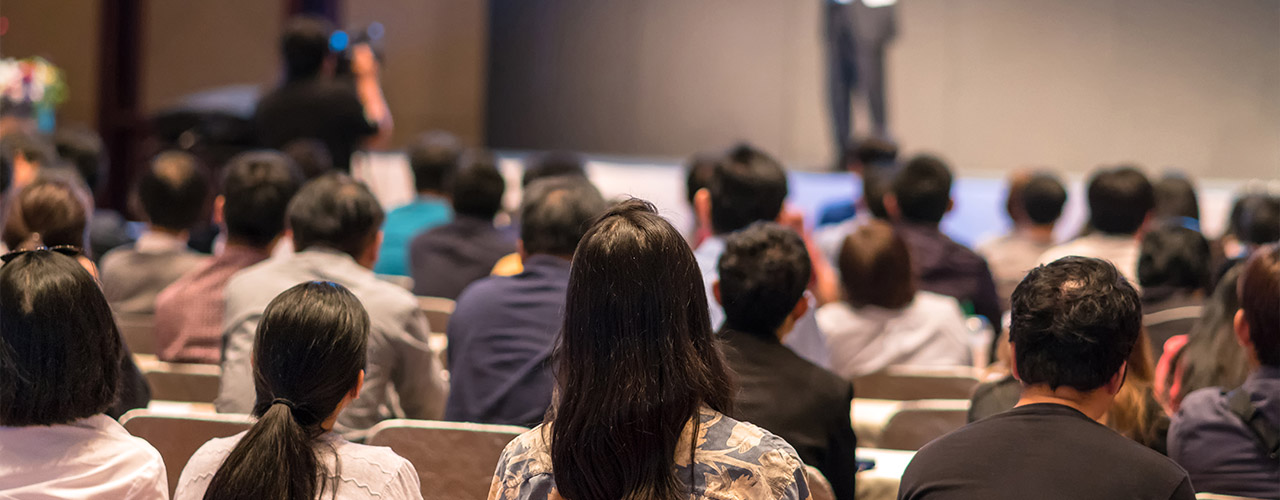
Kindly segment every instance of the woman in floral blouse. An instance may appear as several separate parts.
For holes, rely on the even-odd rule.
[[[489,495],[490,500],[558,499],[585,500],[649,499],[809,499],[804,467],[790,444],[758,427],[726,417],[732,390],[731,377],[712,332],[701,274],[691,251],[679,233],[645,201],[633,200],[621,203],[602,215],[581,240],[573,258],[562,335],[556,356],[558,382],[557,395],[544,424],[520,436],[507,446],[498,464]]]

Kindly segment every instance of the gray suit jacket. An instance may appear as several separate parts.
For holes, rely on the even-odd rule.
[[[362,303],[370,315],[371,324],[365,382],[361,395],[344,410],[337,420],[345,436],[360,439],[364,431],[384,419],[398,416],[388,412],[397,397],[405,417],[417,419],[438,419],[442,417],[447,387],[428,343],[428,323],[414,296],[404,289],[378,279],[373,272],[359,265],[348,254],[326,249],[309,249],[284,258],[273,258],[237,273],[228,283],[225,293],[223,372],[219,396],[215,403],[217,411],[227,413],[250,413],[256,397],[250,360],[257,326],[267,305],[274,297],[296,284],[312,280],[331,281],[347,287]]]

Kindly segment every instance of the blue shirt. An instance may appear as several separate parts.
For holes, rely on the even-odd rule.
[[[554,381],[549,360],[562,323],[570,269],[570,261],[547,255],[534,255],[524,259],[524,272],[510,277],[490,277],[477,281],[465,289],[459,297],[448,326],[448,364],[451,371],[451,388],[445,412],[445,420],[530,426],[540,423],[551,402]]]
[[[391,211],[387,215],[383,225],[383,241],[379,251],[379,257],[374,269],[377,274],[405,276],[410,275],[409,268],[408,247],[415,236],[431,228],[450,222],[453,217],[452,210],[446,199],[432,196],[420,196],[414,202]]]
[[[1252,430],[1229,408],[1228,397],[1218,388],[1211,387],[1192,392],[1186,396],[1172,421],[1168,437],[1169,455],[1188,472],[1197,491],[1257,498],[1280,498],[1280,462],[1268,457]],[[1253,404],[1272,425],[1280,428],[1280,367],[1263,366],[1250,375],[1240,389],[1249,392]]]

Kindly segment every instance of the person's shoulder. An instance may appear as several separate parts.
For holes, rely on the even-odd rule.
[[[521,434],[508,443],[502,453],[494,482],[504,484],[509,488],[516,488],[522,483],[535,476],[552,473],[552,464],[549,444],[546,439],[546,435],[549,431],[542,424]]]
[[[1172,419],[1171,424],[1173,428],[1171,433],[1176,433],[1191,427],[1204,423],[1209,420],[1220,420],[1230,412],[1227,396],[1219,387],[1209,387],[1196,390],[1188,394],[1182,399],[1177,412]]]
[[[405,458],[397,454],[389,447],[365,445],[339,440],[336,444],[336,449],[342,464],[338,474],[340,479],[373,489],[375,486],[384,490],[408,478],[403,476],[417,477],[416,468]],[[375,494],[381,494],[381,491],[370,491]]]
[[[413,293],[398,285],[381,279],[370,272],[357,286],[350,286],[353,292],[370,311],[371,316],[375,316],[375,311],[391,314],[400,314],[417,311],[419,307],[419,303]]]
[[[804,480],[804,465],[793,447],[782,438],[756,425],[736,420],[721,413],[704,408],[701,413],[701,422],[695,442],[698,443],[694,456],[697,466],[709,468],[729,477],[748,477],[756,479],[745,484],[726,482],[719,486],[732,489],[726,493],[748,498],[764,497],[756,494],[771,494],[775,498],[798,482]],[[683,458],[678,453],[677,466]],[[750,491],[737,491],[746,487]]]
[[[482,306],[503,296],[515,278],[511,276],[501,276],[489,275],[473,282],[463,289],[456,300],[456,304],[461,307]]]
[[[262,283],[274,281],[279,269],[283,266],[287,266],[287,258],[270,258],[242,269],[234,273],[228,280],[226,284],[225,293],[229,296],[236,290],[251,290],[258,289]]]
[[[191,486],[190,484],[209,480],[238,443],[247,434],[246,430],[232,436],[212,439],[203,444],[193,453],[183,469],[178,484],[173,486],[181,490]]]
[[[102,272],[107,272],[112,270],[119,265],[127,262],[139,254],[133,244],[127,244],[115,248],[107,252],[101,257],[99,267]]]
[[[829,334],[834,331],[841,331],[845,330],[844,325],[857,316],[856,311],[846,302],[839,300],[820,306],[815,313],[815,319],[819,324],[824,333]]]

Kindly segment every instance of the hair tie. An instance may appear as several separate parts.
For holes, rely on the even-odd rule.
[[[288,407],[291,412],[296,409],[296,405],[289,400],[282,398],[275,398],[271,403],[272,407],[277,404],[282,404]]]

